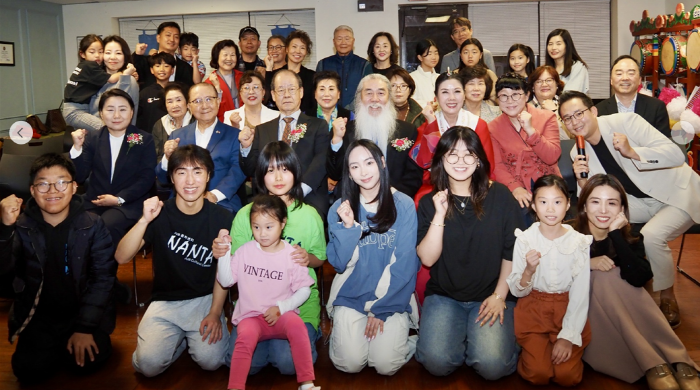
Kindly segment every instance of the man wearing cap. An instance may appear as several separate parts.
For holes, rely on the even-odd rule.
[[[256,28],[250,26],[246,26],[240,30],[239,37],[240,54],[237,63],[237,70],[242,72],[249,71],[259,71],[264,77],[265,71],[265,62],[257,55],[260,44],[261,46],[260,36]]]

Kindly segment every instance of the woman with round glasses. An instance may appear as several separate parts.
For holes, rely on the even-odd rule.
[[[417,254],[423,265],[431,268],[421,315],[420,336],[417,344],[416,359],[433,375],[446,376],[465,364],[472,367],[482,377],[488,380],[495,380],[510,374],[516,370],[518,351],[515,337],[513,315],[516,300],[510,295],[506,279],[511,271],[516,228],[524,228],[518,214],[518,206],[504,185],[489,180],[490,163],[478,135],[466,127],[457,126],[447,130],[437,144],[432,162],[431,181],[435,189],[419,201],[418,211]]]
[[[530,102],[534,107],[554,112],[558,120],[560,140],[573,138],[561,121],[558,111],[559,103],[559,96],[562,92],[565,84],[560,80],[559,75],[552,66],[544,65],[537,68],[533,71],[528,79],[528,90],[532,93]]]
[[[409,73],[402,68],[398,67],[387,72],[386,76],[390,81],[390,85],[392,90],[391,97],[397,112],[397,119],[405,121],[412,124],[418,128],[425,122],[425,118],[422,114],[423,107],[412,98],[416,90],[416,86],[415,82]]]
[[[252,131],[256,126],[276,118],[279,116],[279,112],[268,108],[263,105],[263,100],[265,95],[264,82],[264,78],[258,71],[245,71],[240,79],[240,83],[239,95],[241,100],[242,106],[236,109],[228,111],[224,113],[224,123],[242,130],[247,128]]]
[[[531,187],[538,178],[550,174],[561,175],[557,165],[561,152],[556,115],[549,111],[537,109],[527,103],[529,96],[524,77],[514,73],[506,73],[498,79],[495,89],[502,114],[488,124],[494,148],[495,165],[494,174],[495,180],[507,186],[521,206],[528,225],[533,222],[527,215],[532,198]]]
[[[270,71],[278,69],[282,67],[287,64],[286,54],[286,49],[284,41],[284,37],[280,35],[272,35],[267,42],[267,49],[268,55],[264,59],[266,66],[266,71]]]

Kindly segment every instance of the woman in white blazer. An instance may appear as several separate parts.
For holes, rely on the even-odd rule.
[[[259,125],[279,117],[279,112],[268,108],[263,105],[263,99],[265,95],[264,84],[264,78],[260,73],[253,71],[247,71],[242,76],[239,83],[240,87],[239,92],[241,99],[242,106],[236,109],[224,112],[224,123],[233,127],[241,129],[247,127],[252,130]]]

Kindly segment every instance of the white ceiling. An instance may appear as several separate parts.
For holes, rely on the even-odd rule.
[[[43,0],[41,1],[47,2],[64,5],[73,4],[98,3],[116,2],[119,1],[140,1],[138,0]]]

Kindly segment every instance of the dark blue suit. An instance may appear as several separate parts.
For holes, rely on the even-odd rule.
[[[213,160],[215,169],[208,184],[208,190],[218,190],[227,197],[217,204],[235,213],[242,207],[241,201],[236,193],[239,188],[245,181],[245,177],[239,165],[239,158],[240,144],[237,138],[241,130],[217,121],[214,131],[206,148],[210,153]],[[174,131],[169,135],[169,140],[180,138],[179,146],[183,146],[196,143],[195,136],[197,121],[182,128]],[[163,183],[169,183],[167,172],[162,170],[161,164],[157,164],[155,172],[159,181]]]
[[[155,147],[152,136],[130,124],[126,131],[116,162],[112,180],[110,180],[112,164],[109,132],[105,126],[97,132],[93,131],[88,132],[80,155],[73,160],[76,167],[76,181],[81,185],[89,176],[90,180],[85,196],[85,209],[101,215],[111,234],[116,250],[116,245],[130,227],[141,217],[143,208],[143,201],[147,199],[155,183],[155,177],[153,169],[156,163]],[[125,202],[122,206],[104,207],[94,205],[91,201],[96,200],[98,196],[108,194],[122,198]],[[142,135],[142,143],[129,147],[127,140],[129,135],[134,133]]]

